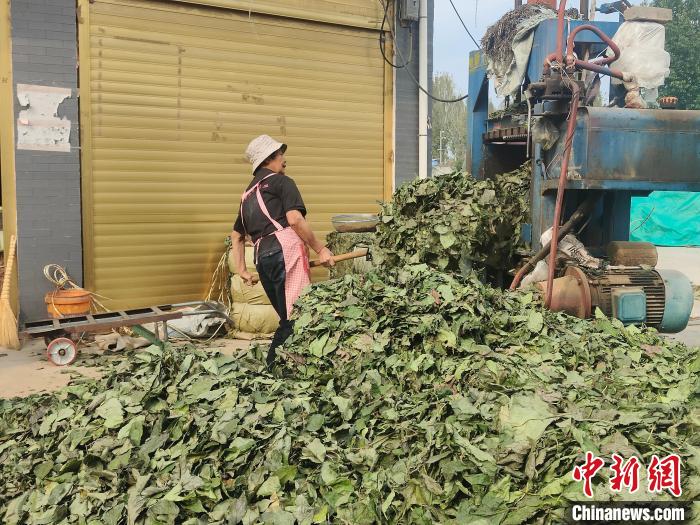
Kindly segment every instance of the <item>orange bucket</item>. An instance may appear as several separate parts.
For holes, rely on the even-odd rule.
[[[45,301],[48,313],[52,318],[58,318],[89,314],[91,307],[91,293],[81,288],[76,289],[58,289],[45,295]]]

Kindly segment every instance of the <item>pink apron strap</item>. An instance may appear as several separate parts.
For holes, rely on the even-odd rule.
[[[276,173],[271,173],[266,176],[262,179],[255,185],[251,188],[243,193],[240,200],[240,208],[239,212],[244,230],[248,231],[245,226],[243,211],[243,203],[252,193],[257,191],[259,196],[259,186],[262,182],[271,177],[278,174]],[[264,208],[263,211],[269,219],[269,214],[266,208]],[[261,199],[258,199],[259,204]],[[277,230],[278,229],[276,225]]]
[[[267,218],[275,227],[276,231],[271,234],[261,237],[255,242],[254,259],[256,265],[259,258],[257,258],[258,250],[258,246],[261,240],[266,237],[277,233],[285,229],[276,221],[272,218],[265,204],[258,186],[256,193],[258,203],[261,210]]]
[[[279,223],[272,218],[265,204],[260,191],[259,186],[256,193],[258,203],[261,210],[268,219],[275,227],[278,232],[284,229]]]

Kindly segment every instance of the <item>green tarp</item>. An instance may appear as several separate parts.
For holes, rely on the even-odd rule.
[[[688,192],[653,192],[647,197],[632,197],[630,225],[630,241],[645,241],[662,246],[700,246],[700,194]]]

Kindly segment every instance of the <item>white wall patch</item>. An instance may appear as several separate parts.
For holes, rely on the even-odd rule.
[[[22,109],[19,113],[17,124],[17,149],[67,152],[71,151],[70,140],[71,121],[64,117],[60,118],[57,114],[59,105],[72,94],[71,89],[48,86],[17,84],[17,97]]]

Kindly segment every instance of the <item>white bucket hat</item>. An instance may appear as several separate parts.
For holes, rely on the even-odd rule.
[[[259,167],[261,163],[276,151],[281,149],[283,154],[286,150],[288,145],[279,142],[267,135],[260,135],[251,141],[247,147],[245,153],[246,158],[253,166],[253,173]]]

